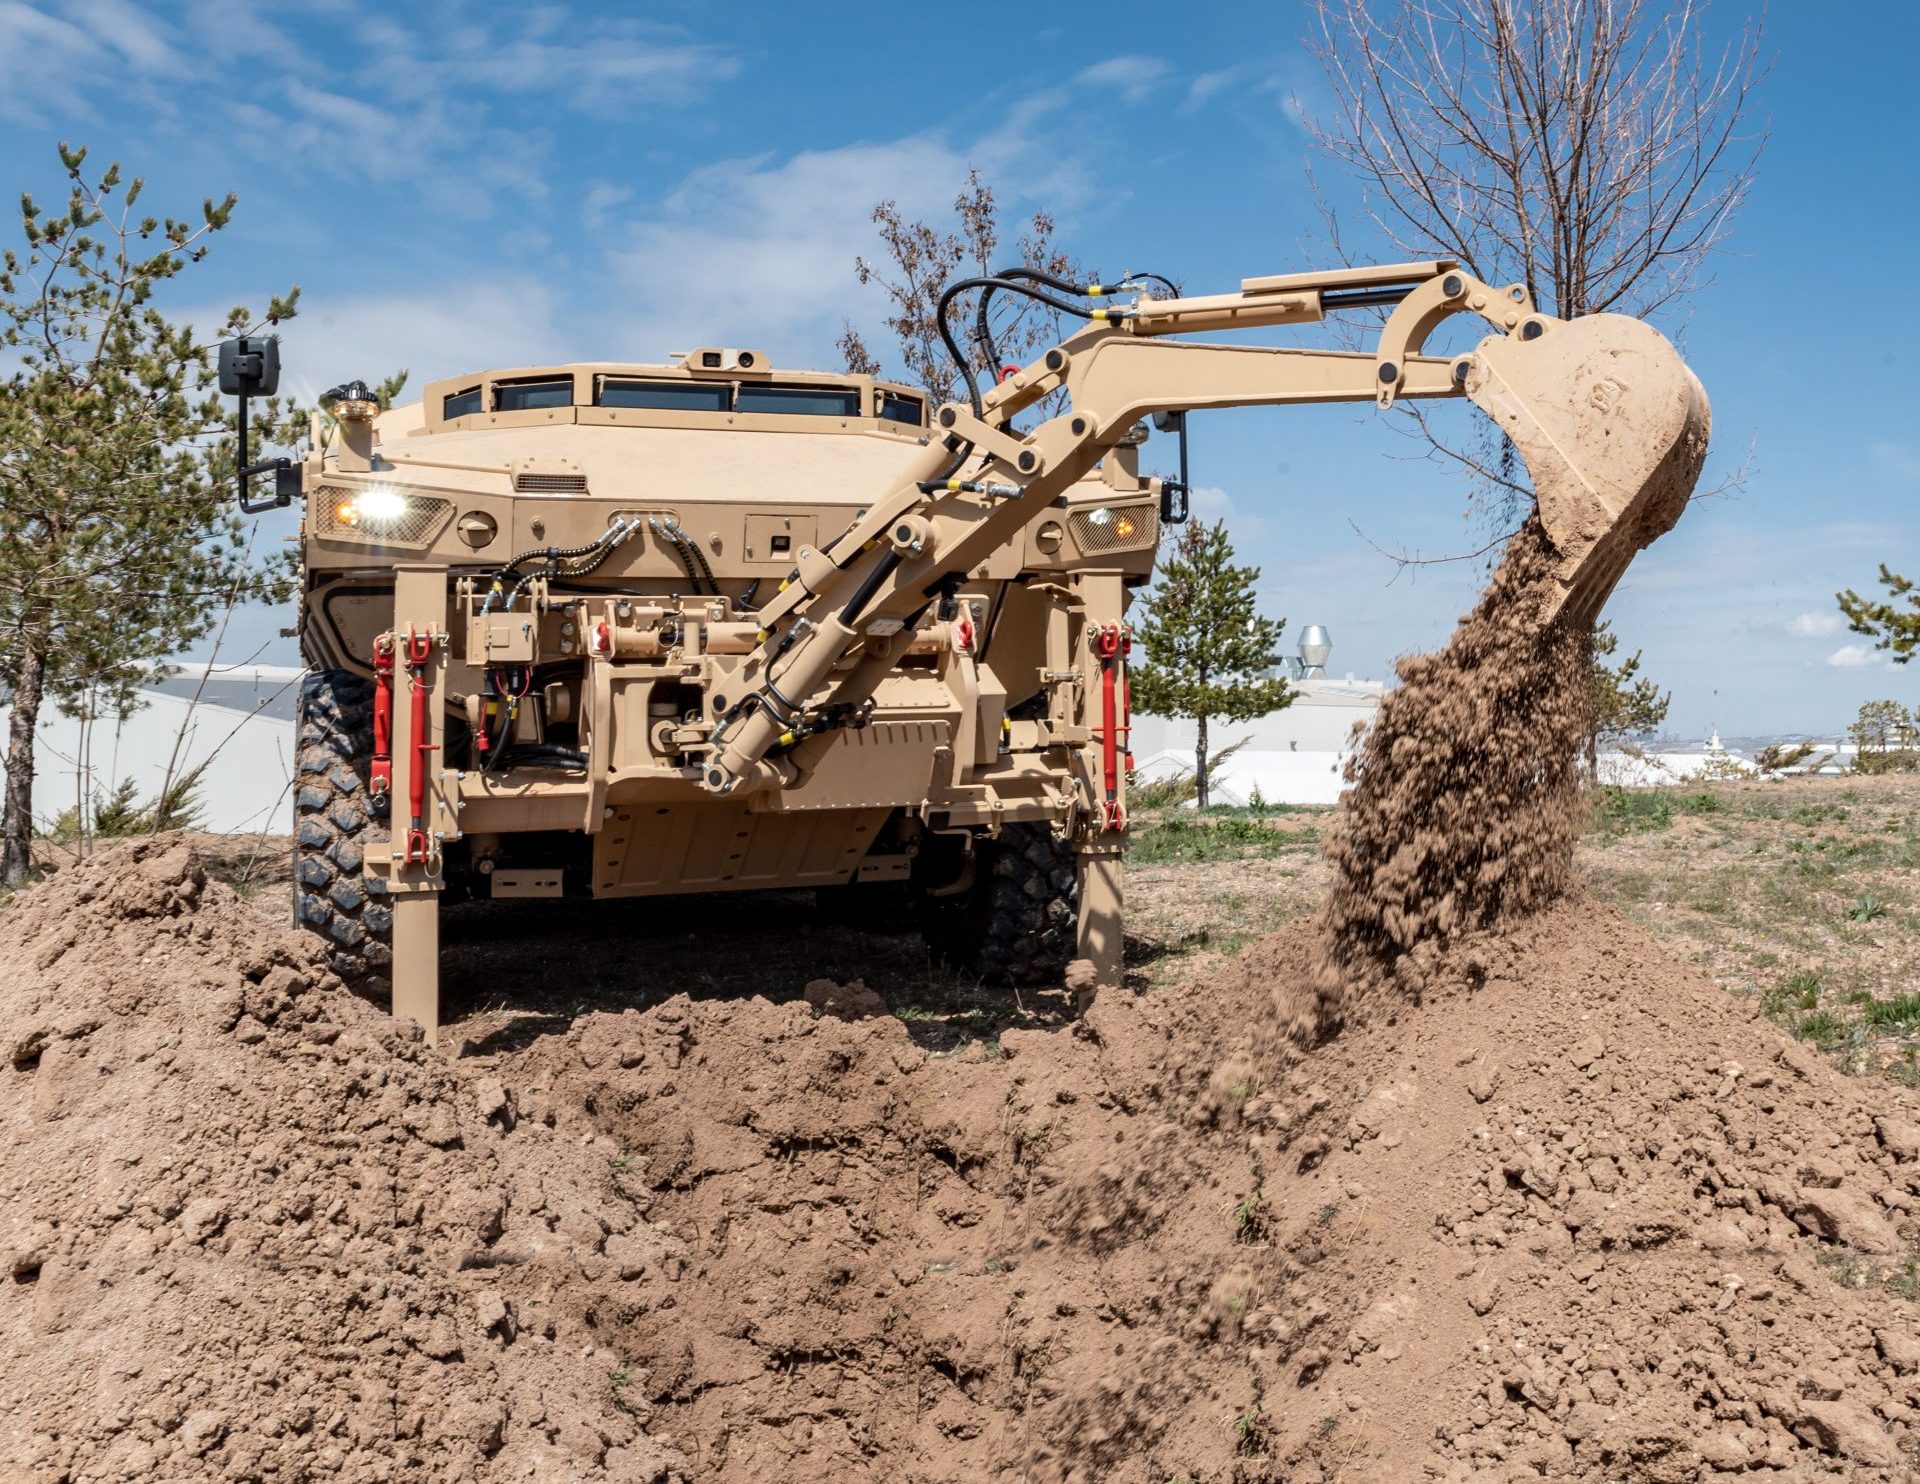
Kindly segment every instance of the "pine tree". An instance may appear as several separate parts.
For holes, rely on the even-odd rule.
[[[1294,697],[1285,680],[1265,674],[1273,664],[1286,621],[1259,617],[1255,592],[1259,568],[1233,565],[1233,549],[1223,520],[1210,525],[1196,520],[1183,528],[1172,554],[1161,561],[1153,588],[1144,600],[1142,622],[1136,627],[1145,659],[1132,674],[1132,699],[1138,710],[1163,717],[1189,717],[1197,722],[1196,761],[1197,808],[1208,807],[1208,731],[1210,719],[1249,720],[1286,707]]]
[[[1850,589],[1837,594],[1837,601],[1853,632],[1875,638],[1877,649],[1889,651],[1894,664],[1906,664],[1920,647],[1920,595],[1913,582],[1882,563],[1879,570],[1879,580],[1888,591],[1888,599],[1878,601],[1867,599]]]
[[[30,870],[35,730],[44,701],[81,695],[106,677],[110,688],[125,689],[207,631],[217,602],[237,590],[244,599],[276,599],[288,590],[289,567],[253,567],[231,499],[231,420],[214,390],[209,345],[154,307],[155,292],[207,254],[209,238],[229,223],[236,199],[206,200],[194,220],[134,214],[143,182],[123,183],[117,163],[96,176],[85,172],[86,150],[59,146],[69,185],[65,208],[48,213],[27,194],[20,200],[24,250],[0,254],[0,341],[14,367],[0,384],[0,678],[12,701],[0,839],[0,879],[16,886]],[[213,340],[257,330],[256,317],[236,307]],[[298,289],[270,303],[263,319],[272,324],[293,315]]]
[[[1601,622],[1592,632],[1590,649],[1592,714],[1588,738],[1589,772],[1597,771],[1597,757],[1601,744],[1653,732],[1664,722],[1671,703],[1671,692],[1662,692],[1654,681],[1639,674],[1643,653],[1637,650],[1617,666],[1606,663],[1619,646],[1609,622]]]

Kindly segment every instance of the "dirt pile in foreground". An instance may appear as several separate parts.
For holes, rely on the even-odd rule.
[[[1254,1033],[1274,986],[1311,984],[1322,944],[1306,925],[1268,940],[1233,981],[1097,1004],[1077,1034],[1009,1033],[998,1057],[927,1058],[891,1017],[816,1019],[810,1005],[672,1003],[650,1013],[591,1017],[513,1062],[510,1079],[543,1089],[569,1128],[599,1134],[637,1207],[685,1255],[685,1270],[635,1261],[615,1295],[582,1295],[578,1315],[629,1361],[629,1405],[690,1452],[699,1479],[1050,1480],[1697,1479],[1757,1467],[1806,1477],[1895,1478],[1914,1463],[1920,1366],[1911,1306],[1846,1284],[1897,1271],[1920,1235],[1920,1130],[1913,1105],[1844,1079],[1606,911],[1573,899],[1498,937],[1472,934],[1435,962],[1422,1006],[1361,1023],[1286,1069]]]
[[[684,1475],[678,1455],[647,1440],[609,1392],[611,1361],[556,1301],[609,1283],[602,1246],[636,1225],[632,1209],[581,1170],[532,1107],[490,1078],[460,1078],[395,1022],[339,990],[313,940],[277,930],[204,872],[186,847],[162,840],[113,851],[62,872],[0,916],[0,1019],[9,1056],[0,1163],[0,1479],[669,1479]]]

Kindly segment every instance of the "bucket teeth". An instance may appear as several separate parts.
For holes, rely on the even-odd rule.
[[[1466,394],[1499,423],[1528,468],[1543,526],[1561,558],[1559,593],[1545,619],[1563,615],[1571,622],[1591,625],[1635,554],[1675,524],[1697,482],[1709,442],[1710,410],[1702,387],[1666,337],[1639,320],[1605,313],[1566,322],[1546,321],[1537,339],[1493,337],[1480,344],[1467,375]]]

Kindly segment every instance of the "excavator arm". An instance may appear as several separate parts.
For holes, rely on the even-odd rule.
[[[938,438],[905,480],[874,501],[847,531],[819,550],[803,549],[784,589],[759,612],[763,637],[740,677],[747,683],[717,727],[701,780],[714,795],[780,782],[769,754],[808,736],[810,718],[848,713],[871,694],[895,662],[889,647],[865,642],[913,624],[954,583],[1033,522],[1151,414],[1228,407],[1466,397],[1494,417],[1526,463],[1546,533],[1560,555],[1560,598],[1546,619],[1590,624],[1634,554],[1675,523],[1697,479],[1708,439],[1709,405],[1698,382],[1663,336],[1638,320],[1605,314],[1564,321],[1537,312],[1523,287],[1493,288],[1446,261],[1247,279],[1238,294],[1157,299],[1092,311],[1092,324],[984,393],[938,409]],[[1371,353],[1190,341],[1169,336],[1313,323],[1338,310],[1393,305]],[[1479,316],[1492,330],[1471,352],[1448,358],[1422,353],[1434,328],[1457,313]],[[1015,416],[1061,389],[1067,409],[1024,434],[1010,427]]]

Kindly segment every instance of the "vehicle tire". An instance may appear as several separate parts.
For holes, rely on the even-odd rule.
[[[1074,954],[1077,938],[1078,886],[1071,843],[1056,838],[1048,824],[1019,823],[1006,826],[997,840],[980,841],[972,888],[957,900],[930,899],[926,930],[929,942],[943,959],[991,983],[1021,986],[1058,984]]]
[[[372,682],[343,671],[314,671],[305,676],[300,689],[294,812],[294,914],[297,925],[327,941],[332,967],[352,989],[385,993],[390,983],[392,913],[383,884],[362,876],[365,851],[389,840],[384,811],[374,809],[368,787],[372,748]]]

